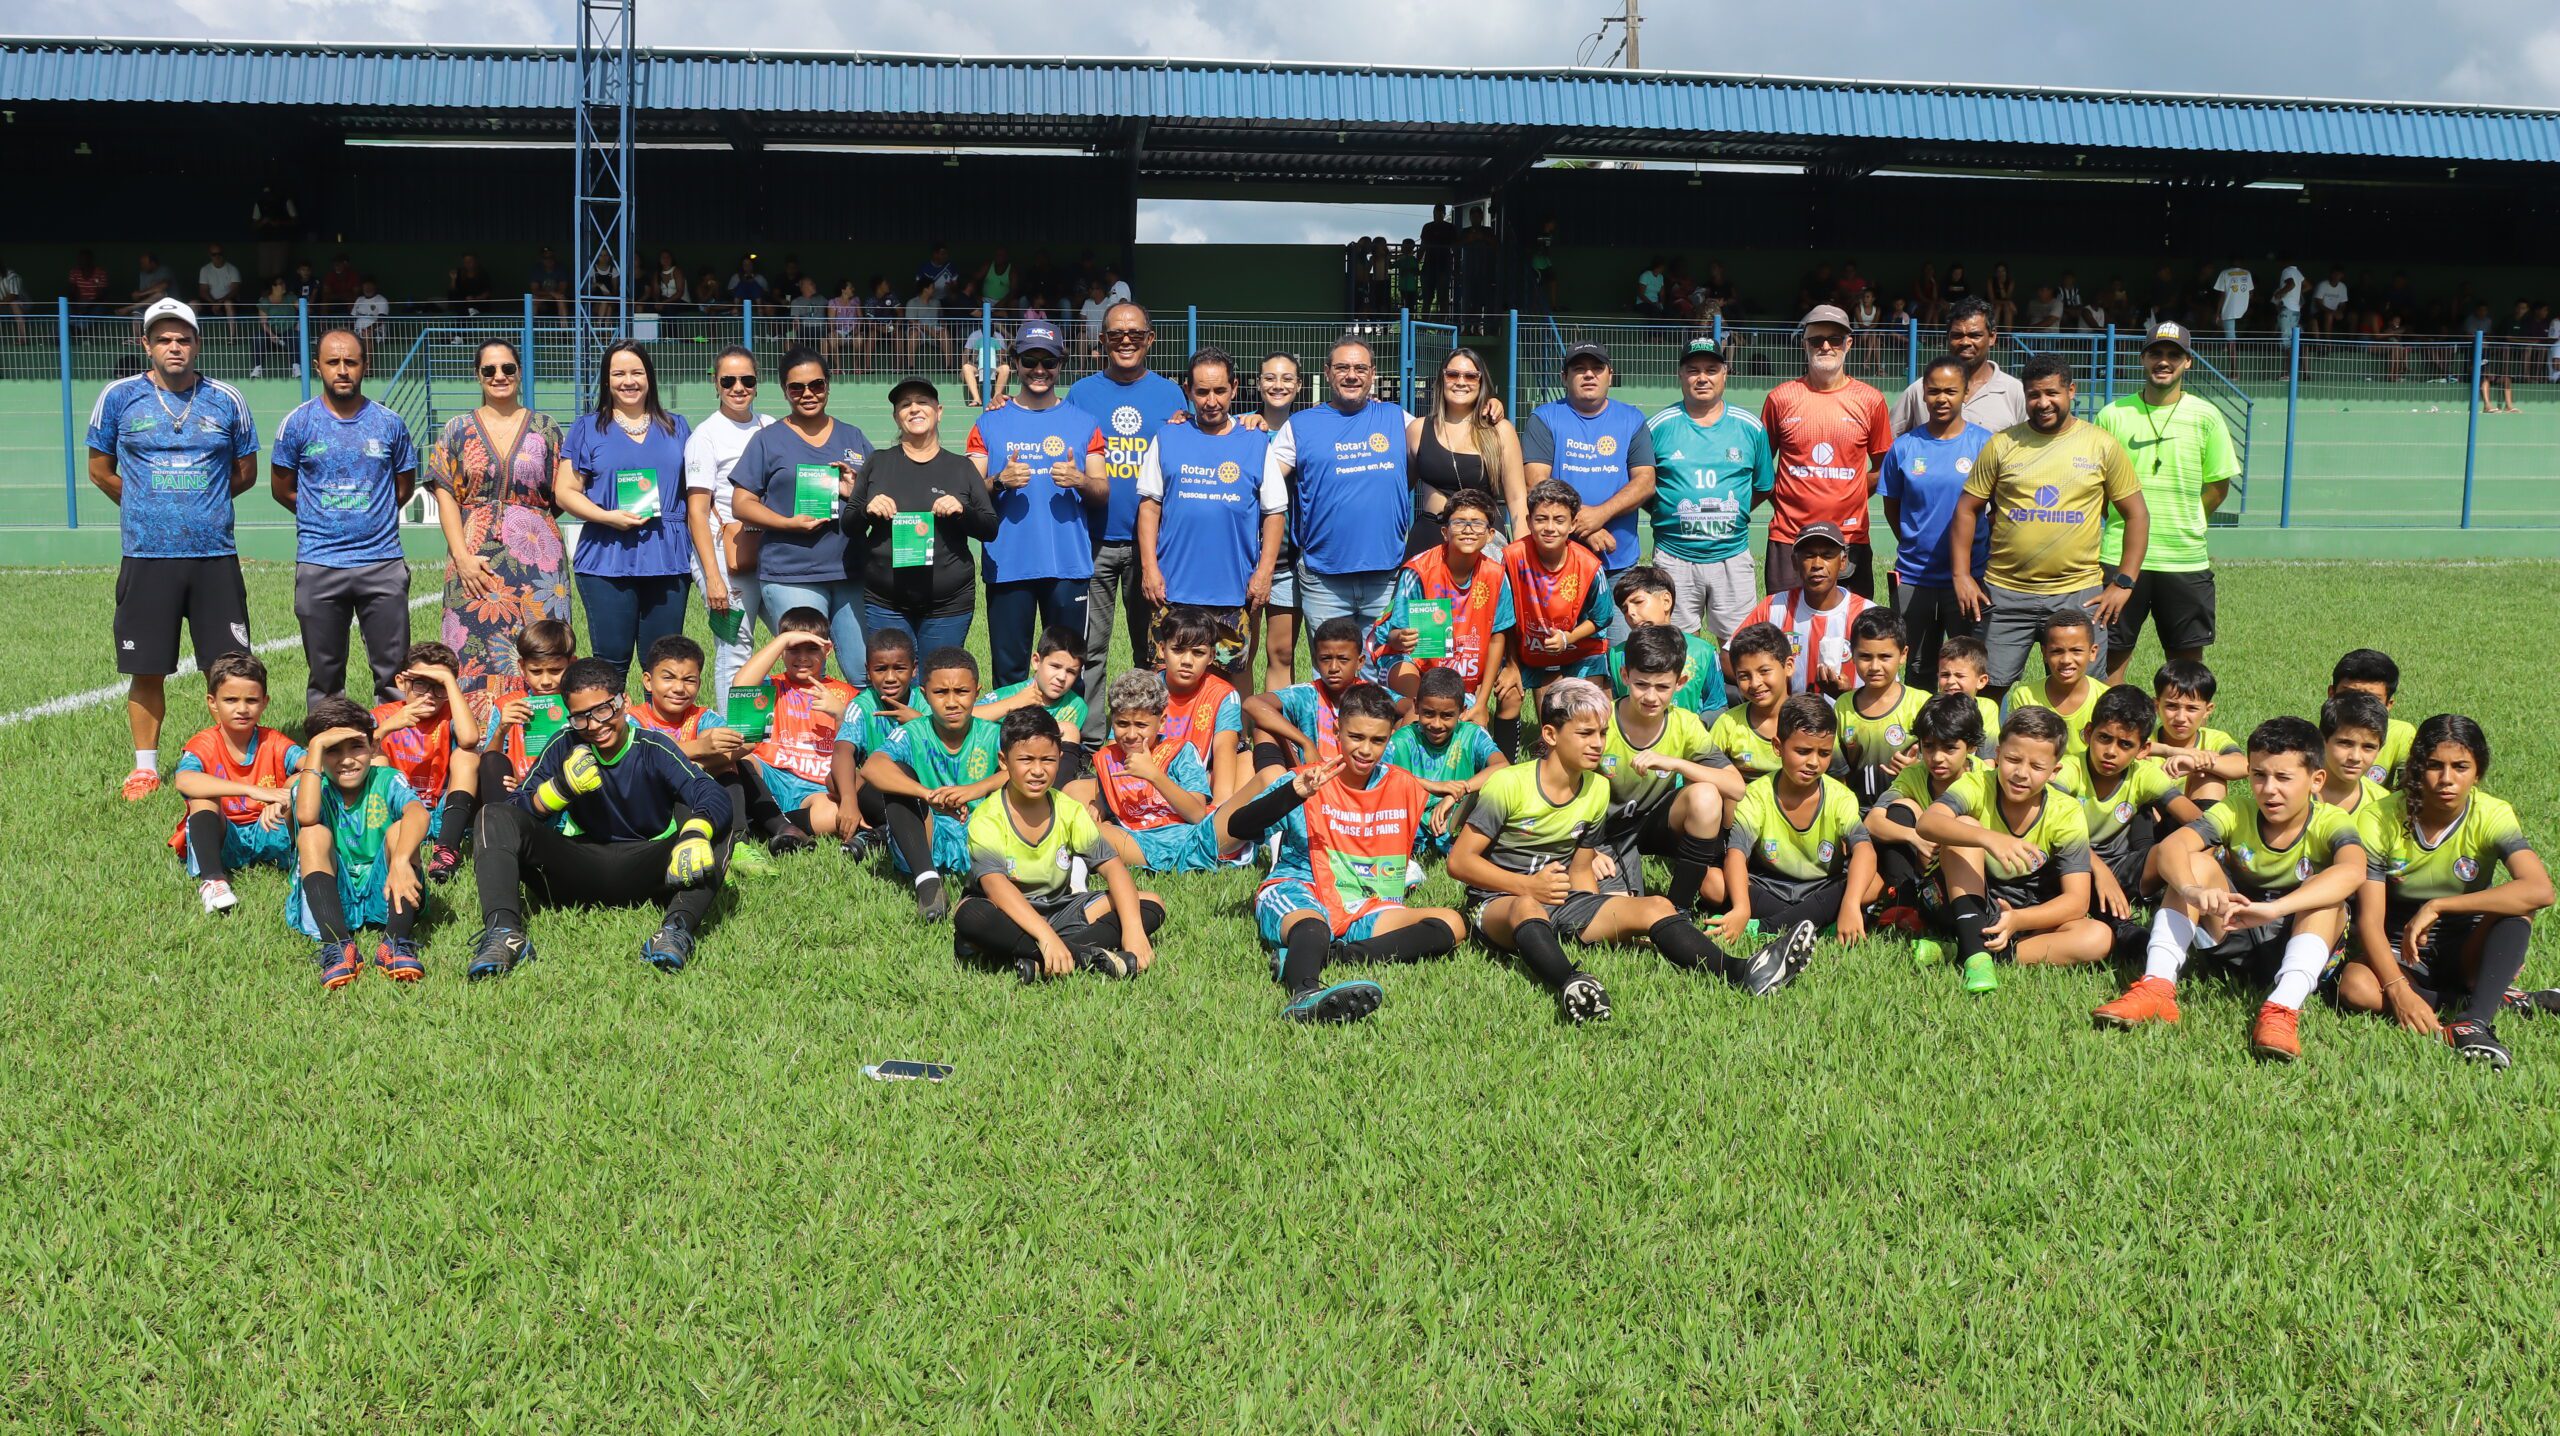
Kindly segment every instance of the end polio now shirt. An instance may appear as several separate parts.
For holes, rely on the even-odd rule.
[[[684,514],[684,451],[692,429],[681,415],[668,415],[672,429],[653,421],[636,441],[612,417],[587,414],[572,420],[563,439],[562,456],[581,478],[587,499],[605,509],[617,508],[617,473],[634,470],[650,473],[659,489],[659,515],[628,531],[594,523],[583,524],[572,566],[579,575],[614,578],[685,576],[691,574],[693,556]]]
[[[1095,419],[1105,438],[1105,463],[1111,486],[1107,507],[1101,514],[1097,543],[1128,543],[1134,539],[1138,502],[1136,483],[1144,452],[1166,420],[1190,407],[1182,389],[1174,381],[1149,371],[1126,383],[1100,371],[1077,381],[1067,393],[1068,403]]]
[[[419,467],[406,421],[386,407],[367,399],[352,418],[341,418],[319,398],[298,405],[279,427],[270,458],[272,466],[296,472],[297,562],[327,568],[348,569],[401,559],[396,476]]]
[[[112,455],[123,487],[119,514],[123,556],[141,558],[208,558],[234,554],[232,475],[236,461],[254,458],[260,448],[255,422],[243,396],[229,385],[200,376],[189,390],[173,394],[159,388],[148,374],[138,374],[107,384],[95,402],[85,440],[90,449]]]

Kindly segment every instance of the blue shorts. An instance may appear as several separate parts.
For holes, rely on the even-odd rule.
[[[1255,899],[1254,909],[1258,929],[1272,956],[1275,979],[1280,973],[1285,937],[1282,921],[1293,912],[1313,912],[1323,918],[1328,911],[1312,886],[1303,880],[1285,879],[1265,884]],[[1400,904],[1378,910],[1352,920],[1347,930],[1332,939],[1339,943],[1363,941],[1374,934],[1378,919],[1388,912],[1404,910]]]
[[[339,898],[351,933],[367,927],[386,927],[391,913],[386,884],[390,863],[385,859],[358,870],[342,864],[336,875]],[[285,906],[287,924],[314,940],[322,936],[306,906],[300,882],[290,886]]]
[[[1156,828],[1127,830],[1140,848],[1143,868],[1148,871],[1173,873],[1214,871],[1223,865],[1218,855],[1213,815],[1195,823],[1170,825]]]
[[[236,873],[247,867],[264,864],[280,867],[290,874],[299,869],[294,825],[288,820],[271,829],[252,824],[225,823],[220,857],[226,873]],[[188,876],[202,878],[190,844],[181,857]]]
[[[935,870],[957,881],[970,873],[972,864],[966,833],[966,821],[937,811],[928,811],[931,857]],[[903,858],[892,843],[891,852],[893,863],[901,874],[908,873]]]
[[[1533,667],[1522,664],[1519,669],[1525,689],[1533,693],[1548,683],[1560,678],[1572,677],[1589,679],[1607,686],[1606,653],[1552,667]]]
[[[794,814],[805,808],[813,798],[827,795],[827,785],[812,782],[785,768],[753,759],[757,764],[758,770],[765,783],[767,791],[784,814]]]

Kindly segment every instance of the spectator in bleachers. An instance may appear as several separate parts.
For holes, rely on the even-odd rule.
[[[761,304],[767,301],[771,291],[766,278],[758,272],[756,255],[750,253],[742,256],[723,289],[728,299],[733,304]]]
[[[284,273],[292,240],[299,223],[298,207],[288,192],[271,179],[261,190],[253,203],[251,214],[252,227],[257,239],[257,265],[261,282]]]
[[[1458,269],[1460,304],[1463,312],[1470,316],[1489,313],[1494,305],[1493,287],[1496,270],[1496,240],[1484,212],[1479,210],[1472,214],[1459,242]]]
[[[959,282],[959,276],[950,259],[948,243],[936,239],[928,258],[917,270],[914,277],[917,284],[929,289],[934,303],[939,306]]]
[[[1842,265],[1835,286],[1834,302],[1854,313],[1859,296],[1872,292],[1872,285],[1860,274],[1855,260],[1845,260]]]
[[[852,279],[848,277],[840,281],[834,297],[827,302],[827,328],[825,350],[831,368],[852,372],[858,369],[866,358],[869,345],[864,331],[863,304]]]
[[[322,309],[320,280],[311,261],[304,259],[296,261],[288,281],[289,294],[296,300],[308,305],[316,312]]]
[[[897,342],[904,306],[886,276],[874,274],[865,289],[864,359],[866,366],[875,359],[885,365],[893,363],[897,352]]]
[[[980,295],[1001,312],[1011,303],[1019,303],[1016,271],[1005,246],[998,244],[987,262],[979,267],[975,276]]]
[[[602,250],[595,254],[591,262],[592,266],[586,291],[590,299],[612,300],[618,296],[620,285],[617,260],[612,250]]]
[[[2254,277],[2244,265],[2234,263],[2221,271],[2213,282],[2213,290],[2222,297],[2216,312],[2226,344],[2236,340],[2241,322],[2246,316],[2255,286]]]
[[[455,269],[448,271],[448,291],[444,308],[448,314],[460,316],[476,315],[492,303],[493,287],[490,278],[481,268],[476,253],[464,253]],[[299,267],[307,274],[307,262]]]
[[[91,250],[84,248],[79,250],[67,275],[67,290],[74,305],[85,308],[98,306],[104,303],[110,281],[106,269],[96,261]]]
[[[22,276],[4,260],[0,260],[0,312],[10,316],[16,337],[25,338],[29,332],[26,317],[28,310]]]
[[[1456,247],[1460,238],[1460,230],[1447,218],[1445,205],[1434,205],[1430,220],[1422,225],[1419,234],[1422,262],[1421,307],[1437,315],[1451,311],[1454,301],[1452,283]]]
[[[788,305],[800,296],[804,271],[795,254],[786,256],[779,276],[772,290],[775,303]]]
[[[1047,291],[1034,287],[1025,292],[1017,315],[1023,324],[1036,322],[1056,324],[1056,317],[1050,312]]]
[[[1909,311],[1923,324],[1934,326],[1941,322],[1943,309],[1939,283],[1934,262],[1924,261],[1910,297]]]
[[[1129,283],[1117,273],[1113,266],[1107,264],[1102,267],[1100,274],[1106,301],[1113,305],[1133,303],[1133,292]]]
[[[238,312],[242,298],[242,277],[238,269],[226,259],[222,245],[218,243],[209,246],[206,263],[199,268],[196,289],[196,307],[200,316],[218,314],[227,316]]]
[[[2317,333],[2327,336],[2340,327],[2342,309],[2351,298],[2344,267],[2332,265],[2328,272],[2328,277],[2313,288],[2314,308],[2312,312],[2312,324]]]
[[[1658,255],[1653,257],[1635,278],[1634,314],[1649,318],[1663,318],[1666,313],[1664,298],[1666,260]]]
[[[531,297],[535,313],[566,317],[569,311],[570,279],[564,266],[559,263],[551,246],[541,246],[527,279],[527,292]]]
[[[1964,362],[1967,382],[1961,417],[1994,433],[2026,421],[2023,386],[1991,357],[2000,338],[1991,323],[1988,304],[1969,296],[1948,307],[1945,333],[1948,351]],[[1892,413],[1892,428],[1897,435],[1920,428],[1929,419],[1920,382],[1916,380],[1903,391]]]
[[[2110,278],[2107,288],[2101,296],[2096,307],[2098,326],[2103,327],[2110,324],[2129,327],[2136,321],[2137,315],[2127,282],[2120,274]]]
[[[1954,305],[1974,296],[1972,286],[1968,278],[1965,265],[1959,262],[1950,264],[1946,278],[1940,289],[1939,296],[1941,303],[1951,309]]]
[[[928,358],[938,367],[947,367],[951,358],[949,334],[942,324],[935,288],[931,279],[920,277],[904,308],[902,317],[903,367],[914,370],[926,367]]]
[[[1738,317],[1740,307],[1738,293],[1720,262],[1711,261],[1707,267],[1707,273],[1700,285],[1696,317],[1702,323],[1711,325],[1719,315],[1729,322]]]
[[[361,291],[361,275],[345,252],[341,250],[334,258],[329,271],[321,277],[320,304],[333,316],[347,314]]]
[[[1983,296],[1990,305],[1991,319],[1995,329],[2006,331],[2016,327],[2018,315],[2016,284],[2005,261],[1995,263],[1986,283]]]
[[[1408,238],[1397,245],[1392,260],[1394,304],[1399,307],[1410,308],[1418,305],[1421,275],[1420,256],[1414,241]]]
[[[2276,288],[2271,298],[2277,338],[2284,339],[2299,329],[2305,295],[2305,278],[2302,271],[2287,258],[2280,261]]]
[[[2026,311],[2025,329],[2034,332],[2056,332],[2062,327],[2064,316],[2063,302],[2055,287],[2050,285],[2040,285],[2035,289]]]
[[[706,268],[699,272],[694,282],[693,303],[696,311],[707,316],[723,314],[732,308],[725,289],[714,270]]]
[[[257,307],[258,328],[249,378],[264,378],[264,367],[271,356],[281,361],[299,353],[299,304],[289,293],[286,279],[279,276],[269,280],[266,294]],[[292,362],[293,377],[301,377],[301,365],[296,357]]]
[[[363,275],[360,280],[360,292],[350,306],[350,314],[353,332],[370,344],[374,326],[390,314],[389,300],[380,291],[374,275]]]
[[[1556,310],[1560,274],[1557,265],[1558,220],[1551,214],[1542,220],[1537,231],[1530,239],[1530,286],[1535,297],[1547,312],[1552,313]]]
[[[680,266],[670,250],[662,249],[658,252],[656,267],[646,286],[646,299],[662,314],[680,313],[690,307],[690,288]]]
[[[2472,316],[2466,320],[2466,331],[2480,336],[2483,358],[2479,386],[2478,402],[2483,413],[2515,413],[2512,382],[2513,365],[2502,344],[2495,339],[2498,328],[2489,304],[2484,301],[2475,305]],[[2503,407],[2490,395],[2493,388],[2503,391]]]
[[[790,329],[794,342],[813,349],[824,349],[828,339],[828,303],[820,293],[815,279],[801,274],[793,286],[788,298]]]
[[[126,312],[139,313],[163,298],[168,297],[174,281],[171,271],[150,253],[146,252],[139,256],[136,285],[129,297]]]
[[[1082,303],[1078,307],[1079,329],[1089,356],[1098,358],[1102,352],[1102,326],[1111,304],[1106,298],[1103,284],[1098,275],[1087,283]]]
[[[1853,326],[1858,329],[1873,330],[1884,324],[1884,317],[1878,306],[1875,293],[1870,287],[1858,291],[1851,313]],[[1901,327],[1898,319],[1895,327]],[[1901,303],[1897,300],[1897,310]]]
[[[979,323],[980,314],[970,315],[970,329],[961,346],[961,367],[966,401],[969,407],[977,408],[1000,402],[1008,395],[1013,374],[1010,340],[1000,320],[993,324]],[[964,293],[975,281],[964,281]]]
[[[2091,308],[2078,284],[2075,271],[2065,270],[2053,292],[2059,306],[2060,322],[2056,327],[2080,331],[2086,331],[2101,327],[2101,322],[2094,319]]]
[[[1081,295],[1080,291],[1070,294],[1061,290],[1062,276],[1046,249],[1037,249],[1025,267],[1018,286],[1025,293],[1047,299],[1054,306],[1062,303],[1068,310]],[[1065,334],[1067,315],[1053,310],[1049,318]]]

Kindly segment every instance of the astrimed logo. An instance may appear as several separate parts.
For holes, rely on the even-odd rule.
[[[1052,459],[1063,457],[1066,447],[1065,442],[1061,436],[1052,434],[1043,438],[1041,445],[1041,452]],[[1134,414],[1134,409],[1123,411]]]
[[[1110,424],[1115,433],[1124,436],[1135,436],[1143,426],[1143,418],[1137,406],[1124,404],[1115,408],[1110,417]]]
[[[2041,486],[2035,491],[2034,500],[2039,507],[2050,508],[2059,500],[2059,487],[2049,484]]]
[[[1373,433],[1368,438],[1367,445],[1372,452],[1384,454],[1390,446],[1389,440],[1384,433]]]
[[[1810,454],[1811,462],[1817,465],[1830,465],[1835,457],[1835,448],[1826,440],[1815,444]]]
[[[1602,435],[1597,440],[1595,446],[1597,453],[1604,457],[1611,456],[1616,452],[1618,445],[1617,439],[1612,435]]]

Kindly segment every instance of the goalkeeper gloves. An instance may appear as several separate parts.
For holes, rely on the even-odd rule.
[[[537,809],[546,814],[556,814],[566,809],[575,796],[599,791],[603,782],[601,767],[592,748],[581,744],[571,750],[556,776],[540,785],[535,791],[534,802]]]
[[[715,854],[710,841],[713,830],[707,820],[696,817],[684,823],[669,856],[667,879],[670,886],[681,888],[699,885],[713,876],[716,870]]]

